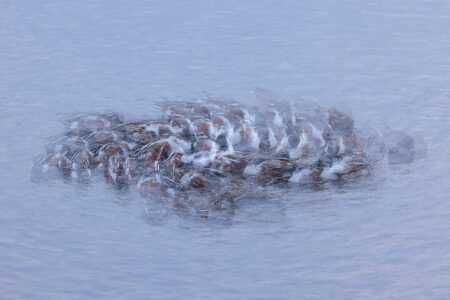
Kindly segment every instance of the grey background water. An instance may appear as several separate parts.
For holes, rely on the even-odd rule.
[[[450,295],[450,178],[449,171],[450,121],[450,2],[446,1],[176,1],[89,1],[66,3],[59,1],[3,1],[0,5],[0,286],[2,299],[32,298],[41,299],[118,298],[143,299],[191,299],[408,298],[448,299]],[[220,214],[208,219],[173,212],[148,212],[143,198],[135,192],[119,193],[110,190],[101,181],[85,186],[60,182],[37,184],[30,181],[30,169],[33,156],[43,153],[46,139],[61,132],[63,115],[76,111],[115,111],[127,114],[155,114],[154,102],[164,97],[181,99],[205,95],[229,95],[246,102],[256,85],[277,91],[288,100],[300,95],[326,105],[342,103],[351,108],[357,121],[421,132],[428,145],[428,157],[412,164],[393,167],[380,166],[373,176],[354,183],[327,186],[320,190],[284,187],[270,199],[241,203],[233,214]]]

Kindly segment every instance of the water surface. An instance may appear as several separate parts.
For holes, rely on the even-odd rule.
[[[450,155],[450,56],[450,3],[445,1],[409,1],[407,5],[390,1],[195,1],[172,2],[168,1],[101,1],[65,4],[46,0],[37,2],[4,1],[0,3],[0,228],[0,286],[3,298],[69,299],[92,298],[170,299],[185,298],[226,299],[373,298],[427,298],[444,299],[450,297],[450,180],[448,159]],[[320,189],[289,187],[275,189],[270,199],[242,202],[234,212],[220,213],[206,218],[175,211],[152,211],[135,191],[121,193],[110,189],[100,180],[87,186],[57,181],[46,184],[35,184],[30,179],[30,170],[33,157],[42,153],[47,138],[62,132],[61,121],[67,113],[78,111],[114,111],[129,115],[155,115],[155,102],[167,97],[179,99],[210,95],[227,95],[246,102],[255,86],[273,89],[286,99],[302,96],[326,106],[340,104],[350,108],[358,122],[420,132],[428,144],[428,157],[408,165],[380,166],[371,177],[355,182],[324,186]]]

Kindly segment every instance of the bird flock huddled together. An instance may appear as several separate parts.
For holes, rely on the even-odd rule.
[[[94,113],[73,116],[64,121],[65,130],[63,135],[52,138],[46,147],[46,153],[34,162],[33,175],[42,178],[62,177],[69,180],[88,181],[96,174],[102,174],[108,183],[118,187],[135,187],[143,194],[169,198],[178,204],[196,199],[185,199],[200,192],[219,204],[225,200],[229,202],[258,186],[287,182],[302,184],[317,184],[362,174],[373,162],[367,150],[376,146],[380,153],[384,153],[382,136],[361,137],[351,116],[335,108],[326,109],[318,106],[303,107],[298,103],[284,103],[278,102],[249,106],[222,100],[207,100],[201,101],[177,102],[165,105],[165,116],[159,119],[126,120],[120,114],[106,113]]]

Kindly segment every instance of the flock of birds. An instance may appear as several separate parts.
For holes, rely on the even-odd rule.
[[[287,182],[302,184],[316,184],[364,174],[385,152],[382,134],[375,133],[366,138],[361,136],[351,116],[335,108],[325,109],[318,106],[305,107],[298,103],[279,103],[245,107],[238,103],[215,100],[167,104],[165,108],[167,114],[159,120],[126,120],[118,114],[88,114],[73,116],[65,120],[65,134],[51,139],[46,148],[46,154],[35,160],[33,174],[42,178],[62,177],[69,180],[88,181],[96,174],[102,174],[108,183],[120,188],[133,186],[143,194],[170,200],[173,205],[193,204],[200,199],[207,199],[208,203],[219,206],[258,190],[258,186]]]

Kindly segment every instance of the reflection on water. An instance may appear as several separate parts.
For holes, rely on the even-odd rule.
[[[448,173],[450,93],[448,85],[450,73],[448,22],[446,2],[409,2],[407,6],[385,0],[368,3],[317,1],[275,3],[270,1],[178,3],[177,7],[163,1],[110,3],[103,1],[67,4],[47,0],[34,5],[8,1],[0,3],[0,141],[0,286],[3,298],[180,298],[331,298],[367,297],[374,298],[447,298],[450,293],[449,233],[449,177]],[[316,187],[276,186],[267,189],[268,198],[240,200],[233,210],[218,211],[206,216],[155,206],[133,190],[114,190],[100,180],[88,184],[58,181],[41,184],[29,180],[33,157],[42,152],[47,139],[62,132],[61,120],[68,114],[87,111],[116,112],[134,116],[152,116],[160,109],[154,104],[164,98],[175,99],[195,98],[204,95],[225,95],[247,102],[255,85],[277,91],[284,100],[301,96],[327,106],[338,105],[350,108],[357,123],[421,134],[427,146],[427,156],[411,163],[390,165],[385,162],[373,169],[368,177],[344,183],[330,183]],[[401,140],[399,147],[408,146],[408,139]]]

